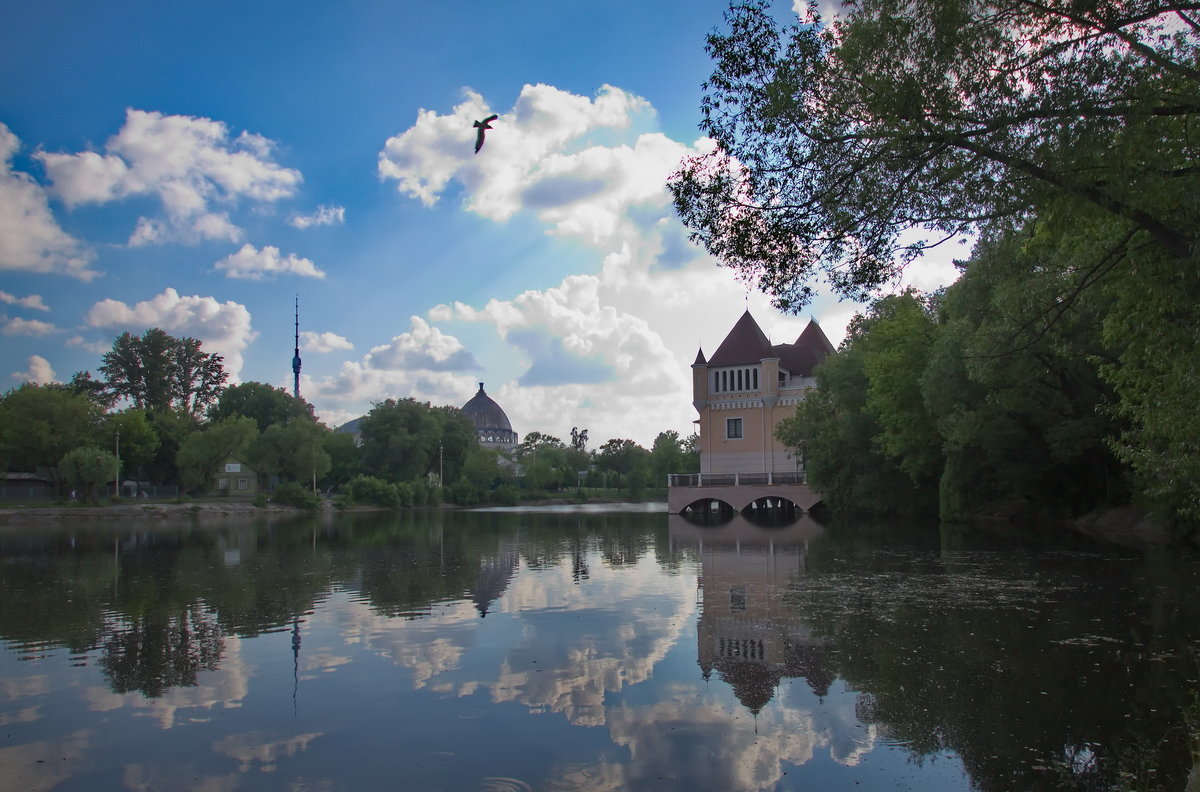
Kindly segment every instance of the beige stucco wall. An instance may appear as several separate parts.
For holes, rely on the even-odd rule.
[[[787,389],[780,395],[747,393],[711,396],[707,399],[696,399],[699,416],[697,427],[700,435],[701,473],[742,473],[797,472],[797,461],[775,437],[775,431],[782,420],[792,416],[803,394],[801,390]],[[742,438],[727,437],[727,420],[740,418],[742,422]],[[774,407],[766,406],[774,401]]]

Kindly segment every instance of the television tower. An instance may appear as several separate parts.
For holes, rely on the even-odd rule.
[[[299,386],[300,384],[301,360],[299,353],[298,306],[298,294],[295,301],[295,345],[294,356],[292,360],[292,368],[294,376],[294,397],[299,400],[300,396]]]

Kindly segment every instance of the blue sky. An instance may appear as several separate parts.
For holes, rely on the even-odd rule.
[[[688,242],[662,185],[682,157],[705,147],[698,130],[701,84],[711,71],[703,37],[722,20],[726,1],[437,3],[389,2],[189,3],[89,2],[9,3],[0,34],[0,389],[95,369],[117,334],[154,327],[197,338],[224,357],[233,381],[257,380],[290,389],[294,298],[300,297],[303,370],[301,393],[335,426],[391,396],[461,406],[483,381],[521,435],[534,430],[567,437],[572,426],[586,427],[595,444],[620,436],[648,445],[660,430],[691,431],[690,365],[699,346],[710,354],[747,306],[774,341],[794,341],[809,317],[785,317]],[[822,299],[811,310],[836,345],[856,306]],[[914,268],[913,282],[931,286],[950,275],[945,262]],[[492,113],[500,114],[478,156],[471,122]]]

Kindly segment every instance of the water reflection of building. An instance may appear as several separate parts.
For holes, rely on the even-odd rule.
[[[783,678],[804,678],[815,694],[824,697],[834,679],[824,660],[822,647],[807,624],[786,603],[787,588],[806,573],[808,544],[823,532],[821,526],[806,515],[787,527],[762,528],[739,516],[719,527],[697,526],[677,515],[669,516],[672,548],[695,546],[701,559],[702,571],[699,585],[703,603],[697,633],[698,662],[706,679],[715,671],[731,686],[739,700],[756,715],[771,699]]]
[[[479,569],[475,584],[469,592],[470,597],[479,613],[481,618],[485,617],[493,603],[499,599],[507,588],[520,564],[519,547],[516,542],[502,540],[495,555],[481,557],[479,561]]]

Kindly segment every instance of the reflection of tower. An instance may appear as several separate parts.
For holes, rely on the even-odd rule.
[[[298,294],[295,300],[295,341],[294,356],[292,362],[292,367],[294,378],[294,392],[293,394],[296,399],[300,398],[299,388],[301,367],[301,359],[299,353],[298,312]]]
[[[715,669],[743,704],[756,715],[772,698],[776,687],[784,677],[804,677],[816,695],[825,696],[833,679],[825,670],[821,648],[808,626],[783,600],[789,585],[805,574],[808,541],[821,533],[820,526],[807,517],[786,528],[761,528],[740,517],[720,527],[696,527],[673,515],[670,524],[671,544],[698,546],[702,564],[702,609],[697,632],[698,661],[706,680]]]
[[[485,556],[480,559],[480,566],[475,586],[469,592],[481,618],[486,617],[489,608],[504,592],[519,564],[519,552],[516,546],[503,541],[495,556]]]
[[[298,679],[298,660],[301,643],[301,637],[298,616],[295,616],[293,622],[292,640],[293,660],[293,675],[294,679],[293,694],[293,713],[295,716],[297,709]]]

